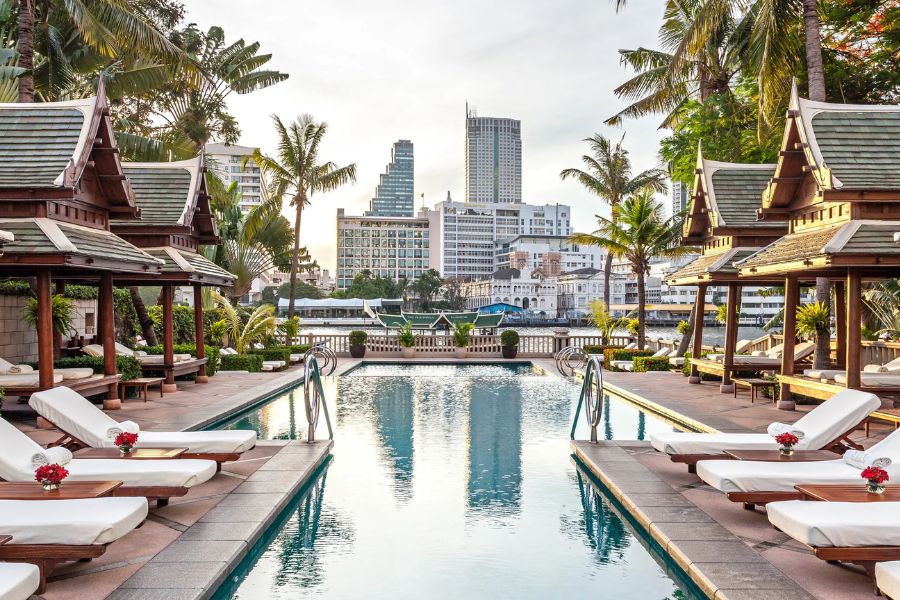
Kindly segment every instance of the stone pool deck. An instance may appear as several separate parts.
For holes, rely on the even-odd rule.
[[[580,441],[572,443],[573,452],[629,513],[709,597],[718,600],[796,600],[821,599],[860,600],[873,598],[873,581],[858,568],[832,565],[814,557],[808,549],[770,526],[762,508],[749,512],[689,473],[684,464],[678,464],[652,449],[648,442],[607,441],[596,444]],[[790,412],[777,410],[770,401],[750,403],[748,394],[721,394],[714,382],[691,386],[680,373],[604,373],[607,388],[634,403],[661,409],[670,416],[681,415],[681,422],[699,422],[711,429],[733,432],[762,431],[772,421],[793,422],[813,407],[801,406]],[[873,425],[871,437],[865,438],[860,430],[852,437],[868,448],[893,430],[887,426]]]
[[[180,498],[173,498],[168,506],[159,509],[151,505],[150,515],[143,525],[109,546],[104,555],[88,563],[71,563],[57,568],[49,578],[47,591],[39,597],[48,600],[188,600],[209,598],[245,556],[321,464],[328,459],[333,442],[326,440],[310,444],[300,441],[260,442],[256,448],[244,454],[239,461],[224,464],[220,473]],[[178,382],[178,391],[161,397],[151,391],[149,403],[135,399],[124,402],[122,410],[109,413],[117,420],[131,419],[147,430],[181,430],[200,429],[256,403],[296,383],[302,376],[302,368],[296,366],[282,373],[219,373],[206,384]],[[17,426],[43,445],[59,437],[59,431],[37,428],[34,414],[26,406],[9,399],[3,406],[4,416],[13,419]]]

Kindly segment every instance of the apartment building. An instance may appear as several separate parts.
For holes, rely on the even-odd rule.
[[[261,203],[261,174],[259,168],[253,160],[244,165],[244,161],[253,154],[256,149],[251,147],[213,143],[206,145],[205,152],[207,167],[215,172],[226,184],[237,183],[241,196],[240,208],[245,214]]]

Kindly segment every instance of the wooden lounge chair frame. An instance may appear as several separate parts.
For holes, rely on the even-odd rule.
[[[158,507],[163,507],[169,504],[169,498],[185,496],[190,489],[182,486],[121,486],[112,491],[111,497],[143,497],[150,501],[156,501]],[[8,480],[0,478],[0,482]]]
[[[108,376],[96,377],[90,377],[81,379],[62,381],[52,387],[66,386],[86,396],[107,392],[111,386],[118,386],[121,376],[117,374]],[[29,398],[33,393],[41,391],[48,388],[42,388],[38,386],[5,386],[4,391],[7,396],[16,396],[25,398]]]
[[[58,564],[73,561],[87,562],[106,553],[107,545],[68,545],[46,544],[5,544],[0,547],[0,560],[5,561],[35,564],[39,569],[40,581],[36,594],[43,594],[46,590],[46,578]]]
[[[860,450],[864,447],[851,440],[849,436],[855,431],[863,427],[863,425],[869,417],[868,417],[850,429],[834,440],[825,445],[822,449],[834,452],[839,456],[849,449],[855,449]],[[678,463],[683,463],[687,464],[689,473],[696,473],[696,463],[702,460],[734,460],[731,456],[724,454],[670,454],[670,461]]]
[[[194,358],[189,360],[177,362],[170,366],[159,364],[141,364],[142,371],[145,373],[165,373],[172,372],[173,377],[199,372],[200,368],[208,363],[208,358]]]

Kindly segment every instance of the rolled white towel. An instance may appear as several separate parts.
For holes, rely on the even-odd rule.
[[[46,465],[55,464],[63,466],[69,463],[73,456],[71,451],[61,446],[44,449],[34,453],[31,458],[31,463],[34,468]]]
[[[148,356],[147,352],[145,351],[134,351],[134,356],[138,358]]]
[[[864,367],[863,372],[872,373],[886,373],[890,371],[886,366],[882,365],[869,364]]]
[[[7,374],[19,374],[30,373],[35,370],[29,365],[25,364],[18,364],[14,365],[8,369]]]
[[[773,437],[776,437],[784,433],[791,433],[799,439],[803,439],[804,435],[805,435],[803,431],[795,428],[794,426],[778,422],[776,422],[769,425],[766,432]]]
[[[858,469],[862,470],[870,466],[882,468],[884,469],[891,465],[892,460],[888,457],[879,457],[863,451],[849,449],[843,455],[843,459],[845,463]]]
[[[756,350],[756,351],[751,352],[751,356],[768,356],[767,351]]]
[[[117,426],[110,427],[107,431],[107,439],[114,440],[119,433],[125,432],[139,434],[140,430],[139,425],[131,421],[126,420],[117,424]]]

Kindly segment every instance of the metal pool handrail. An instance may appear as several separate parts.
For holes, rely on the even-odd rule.
[[[324,413],[328,430],[328,440],[333,439],[333,432],[324,391],[321,380],[321,376],[317,359],[314,355],[308,355],[304,361],[304,398],[305,410],[308,423],[307,443],[315,441],[315,431],[317,427],[320,412]]]
[[[566,376],[573,376],[576,370],[582,368],[586,365],[587,355],[581,347],[573,346],[568,346],[561,349],[555,356],[556,366],[559,372]]]
[[[583,405],[588,424],[590,428],[590,441],[594,443],[598,442],[597,433],[597,428],[602,418],[604,393],[602,365],[603,357],[599,355],[589,355],[584,372],[584,378],[569,439],[575,439],[575,433],[579,416]]]

